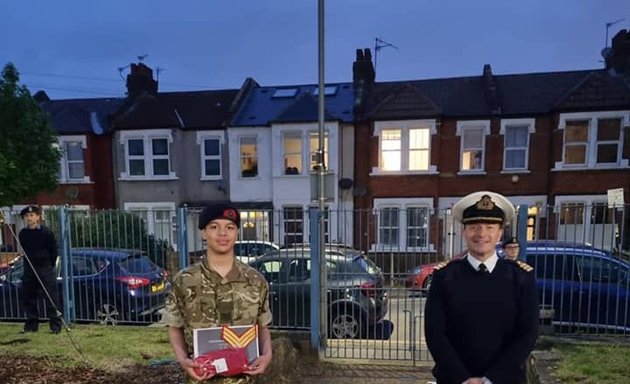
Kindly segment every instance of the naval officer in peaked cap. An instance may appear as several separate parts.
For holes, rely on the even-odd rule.
[[[515,209],[508,199],[498,193],[483,191],[466,195],[454,205],[452,210],[454,218],[463,224],[463,235],[468,251],[463,258],[441,263],[436,266],[425,309],[425,332],[427,345],[435,362],[433,372],[438,384],[516,384],[525,382],[525,361],[534,346],[538,334],[539,306],[533,268],[521,261],[511,261],[496,257],[496,245],[502,237],[504,224],[513,220]]]

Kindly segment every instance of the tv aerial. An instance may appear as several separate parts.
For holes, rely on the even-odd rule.
[[[398,47],[393,44],[383,40],[383,39],[376,37],[375,40],[375,47],[374,49],[375,53],[374,66],[376,70],[378,53],[381,49],[391,47],[391,48],[398,49]]]

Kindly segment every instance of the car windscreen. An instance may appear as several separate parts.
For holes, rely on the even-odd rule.
[[[370,275],[376,275],[380,274],[380,268],[371,260],[365,257],[361,254],[357,254],[353,260],[353,264],[354,268],[358,268],[363,272],[367,271]]]
[[[130,273],[146,273],[158,271],[158,267],[147,257],[142,255],[130,255],[130,256],[119,261],[118,264],[120,268]]]

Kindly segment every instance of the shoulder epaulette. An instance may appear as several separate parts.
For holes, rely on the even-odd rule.
[[[438,270],[445,267],[445,266],[449,264],[452,260],[447,260],[449,261],[444,261],[439,263],[435,265],[434,270]]]
[[[528,264],[520,260],[517,260],[516,263],[519,267],[527,272],[531,272],[534,268]]]

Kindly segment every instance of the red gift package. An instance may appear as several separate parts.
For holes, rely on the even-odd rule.
[[[248,369],[248,362],[246,350],[243,348],[229,348],[227,349],[209,351],[195,358],[194,361],[201,366],[195,368],[195,373],[201,376],[207,373],[214,373],[223,376],[234,376],[242,373]]]

